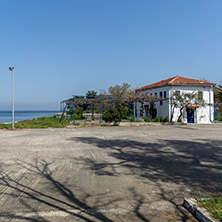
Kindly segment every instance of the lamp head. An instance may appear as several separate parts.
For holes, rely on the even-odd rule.
[[[11,71],[14,70],[14,67],[9,67],[10,72]]]

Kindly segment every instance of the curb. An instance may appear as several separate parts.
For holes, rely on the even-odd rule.
[[[158,122],[121,122],[120,121],[119,126],[162,126],[162,123]]]
[[[182,206],[190,212],[198,221],[203,222],[219,222],[221,221],[215,218],[204,208],[197,206],[196,201],[195,199],[184,199],[184,201],[182,205]]]

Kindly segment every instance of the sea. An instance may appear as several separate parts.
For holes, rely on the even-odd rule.
[[[14,116],[15,123],[16,122],[24,120],[30,120],[36,118],[45,117],[49,117],[53,116],[57,113],[59,113],[59,111],[15,111]],[[0,123],[11,123],[12,121],[12,111],[0,111]]]

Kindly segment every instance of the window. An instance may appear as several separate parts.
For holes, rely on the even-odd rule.
[[[198,91],[198,98],[199,100],[203,100],[203,91]]]
[[[144,105],[145,111],[145,116],[148,117],[149,115],[149,106],[148,105]]]
[[[157,96],[157,93],[155,93],[155,96]]]
[[[175,98],[178,99],[180,95],[180,91],[175,91]]]
[[[166,98],[166,91],[164,91],[164,98]]]
[[[163,101],[161,99],[160,101],[160,105],[163,105]],[[160,98],[162,98],[162,92],[159,93]]]

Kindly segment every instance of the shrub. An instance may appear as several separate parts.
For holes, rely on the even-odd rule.
[[[163,122],[163,117],[160,117],[160,122]]]
[[[166,116],[163,120],[163,122],[169,122],[168,116]]]
[[[76,107],[75,110],[75,114],[77,115],[81,115],[79,116],[83,115],[83,109],[80,107]],[[72,113],[71,111],[72,115],[74,113],[74,109],[72,107]],[[69,110],[67,112],[70,116],[70,110]]]
[[[145,117],[144,120],[146,122],[151,122],[153,121],[149,118],[151,117]]]
[[[78,115],[75,115],[75,120],[81,120],[85,119],[85,117],[81,115],[82,116]]]
[[[137,118],[136,117],[135,122],[144,122],[143,118]]]
[[[121,117],[121,119],[128,119],[128,107],[125,106],[124,108],[123,105],[120,104],[118,107],[118,112],[120,113]]]
[[[82,110],[79,106],[77,109],[76,107],[75,114],[79,116],[83,116],[83,108]]]
[[[157,115],[154,121],[155,122],[160,122],[160,117],[158,116]]]
[[[115,123],[120,122],[122,118],[121,117],[120,111],[119,113],[116,109],[108,109],[110,110],[106,110],[103,115],[102,118],[105,122],[109,122],[109,123],[113,122]]]
[[[129,118],[130,122],[135,122],[135,117],[134,116],[130,116]]]
[[[83,116],[83,110],[79,107],[78,106],[75,110],[75,119],[77,120],[81,120],[86,118]],[[74,116],[74,109],[72,109],[72,120]],[[68,111],[69,116],[70,115],[70,111]]]
[[[182,122],[182,119],[180,118],[179,117],[178,122]]]
[[[218,114],[216,120],[218,121],[222,121],[222,114]]]

